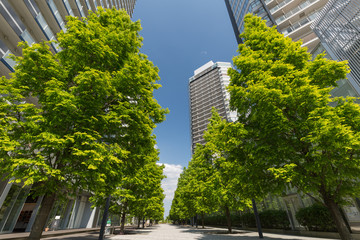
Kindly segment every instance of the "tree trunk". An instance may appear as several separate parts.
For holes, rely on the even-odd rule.
[[[143,223],[142,227],[144,230],[145,226],[145,217],[143,217]]]
[[[330,211],[331,214],[335,223],[341,239],[344,240],[353,240],[353,238],[349,231],[343,218],[339,209],[339,206],[332,200],[334,199],[328,199],[324,197],[324,200],[325,204]]]
[[[54,193],[50,195],[49,194],[45,195],[41,203],[41,206],[33,224],[28,240],[40,240],[43,231],[46,224],[52,208],[54,204],[56,197],[56,193]]]
[[[226,206],[225,209],[225,213],[227,220],[228,233],[232,233],[232,227],[230,215],[230,211],[228,206]]]
[[[139,215],[138,220],[138,228],[140,228],[141,221],[141,217]]]
[[[126,210],[127,203],[125,201],[123,208],[123,210],[121,216],[121,220],[120,231],[120,235],[124,235],[125,234],[124,230],[125,226]]]
[[[205,215],[203,211],[201,216],[202,220],[202,227],[204,230],[204,219]]]

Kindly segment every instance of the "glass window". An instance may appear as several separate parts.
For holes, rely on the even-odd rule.
[[[13,72],[16,64],[16,62],[10,58],[9,57],[12,53],[5,44],[5,43],[0,40],[0,61],[4,63],[3,64],[7,66],[9,70]],[[1,217],[1,213],[0,211],[0,215]],[[1,227],[0,225],[0,229],[1,231]]]
[[[34,43],[36,42],[34,40],[27,30],[24,30],[24,31],[21,35],[20,37],[22,40],[27,42],[30,46]]]
[[[80,0],[77,0],[75,1],[80,13],[81,17],[85,17],[85,14],[83,10],[83,6],[81,5]]]
[[[29,188],[21,188],[20,186],[13,184],[10,189],[0,210],[0,232],[11,232],[15,225],[21,210],[22,206],[24,203],[26,199],[26,197],[29,191]]]
[[[41,29],[48,40],[56,40],[54,33],[52,31],[47,23],[45,19],[40,12],[34,0],[25,0],[25,3]],[[59,47],[58,49],[55,44],[52,44],[52,45],[57,52],[59,51]],[[28,37],[26,33],[24,37]]]
[[[91,7],[89,0],[85,0],[88,10],[92,10]]]
[[[35,41],[26,29],[25,25],[23,23],[15,12],[10,5],[7,0],[0,0],[0,14],[4,17],[7,22],[12,28],[17,35],[18,35],[21,40],[26,41],[27,41],[29,45],[32,45]]]
[[[0,12],[7,22],[18,35],[19,35],[25,30],[25,26],[10,5],[7,0],[0,0]]]
[[[63,2],[69,15],[74,16],[74,14],[68,0],[63,0]]]
[[[48,0],[47,2],[49,7],[53,14],[57,22],[60,27],[65,33],[65,30],[66,32],[65,23],[60,14],[54,2],[54,0]]]

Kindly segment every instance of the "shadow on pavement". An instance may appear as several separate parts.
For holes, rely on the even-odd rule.
[[[195,229],[197,228],[186,226],[176,226],[177,228],[184,229],[185,232],[197,234],[201,234],[203,235],[199,238],[196,239],[201,240],[251,240],[260,239],[257,232],[253,232],[244,230],[233,230],[233,233],[229,234],[227,230],[208,228],[203,229],[201,228]],[[297,237],[291,238],[293,237],[288,235],[284,237],[276,236],[269,236],[268,237],[266,233],[264,233],[264,238],[262,239],[275,239],[298,240],[302,238]],[[248,236],[247,234],[252,234],[255,236]],[[247,235],[246,237],[245,234]]]

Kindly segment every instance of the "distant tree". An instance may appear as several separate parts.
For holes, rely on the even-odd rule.
[[[251,201],[246,194],[245,196],[243,188],[250,183],[245,180],[246,176],[241,165],[238,164],[237,160],[245,157],[243,147],[241,143],[244,135],[246,133],[241,124],[236,123],[237,128],[231,128],[232,124],[221,118],[216,109],[212,108],[212,116],[205,132],[204,137],[206,141],[205,147],[209,150],[211,158],[211,164],[214,173],[210,181],[214,184],[214,193],[217,199],[219,209],[223,210],[227,219],[228,232],[232,233],[232,226],[230,214],[231,210],[243,210],[246,206],[250,206]],[[232,147],[237,143],[235,148]],[[230,138],[231,134],[234,138]]]
[[[128,213],[141,219],[146,218],[148,219],[159,220],[163,219],[164,212],[163,201],[165,197],[161,186],[161,182],[164,177],[163,172],[164,167],[156,164],[157,159],[157,150],[156,152],[155,158],[148,157],[146,164],[142,167],[137,169],[136,174],[129,176],[124,176],[122,186],[115,193],[114,200],[121,203],[121,213],[122,217],[120,233],[123,234],[124,230],[125,215]]]
[[[321,55],[317,56],[314,61],[310,61],[311,57],[306,48],[301,48],[301,42],[293,42],[290,38],[286,38],[274,28],[268,28],[260,18],[247,15],[245,19],[245,31],[241,36],[244,40],[244,44],[239,44],[239,55],[233,58],[235,69],[228,70],[231,80],[229,88],[231,96],[231,107],[238,112],[238,121],[243,124],[248,134],[247,148],[249,153],[254,160],[252,165],[247,166],[249,173],[267,171],[273,173],[276,178],[297,188],[327,206],[333,217],[342,239],[352,239],[339,210],[348,198],[358,196],[360,192],[359,178],[360,174],[359,143],[360,107],[349,98],[330,98],[330,91],[339,79],[345,78],[349,70],[345,63],[328,60]]]
[[[191,217],[196,213],[202,215],[202,220],[204,220],[204,214],[213,213],[220,210],[224,211],[227,221],[228,231],[232,233],[232,226],[230,212],[233,210],[240,210],[247,206],[250,206],[250,200],[243,193],[243,186],[248,184],[246,180],[242,182],[247,176],[239,177],[242,169],[236,161],[232,161],[231,157],[241,158],[244,157],[244,152],[239,145],[242,141],[245,131],[239,128],[230,127],[230,123],[220,117],[216,110],[217,109],[213,109],[211,118],[206,131],[204,133],[204,137],[206,141],[206,145],[197,144],[192,158],[188,167],[179,178],[178,183],[170,213],[171,218],[174,220]],[[239,127],[240,123],[234,123],[234,126]],[[241,152],[243,155],[236,155]]]
[[[188,173],[188,169],[184,168],[178,180],[177,187],[175,191],[170,211],[170,218],[174,221],[178,221],[179,223],[187,221],[187,219],[192,218],[196,213],[195,205],[194,200],[194,196],[192,193],[192,189],[189,189],[187,182],[191,180],[190,179]]]
[[[142,39],[139,35],[140,23],[131,21],[125,11],[99,9],[96,13],[90,12],[89,16],[80,20],[69,16],[66,27],[67,31],[59,33],[57,45],[61,51],[55,55],[49,50],[50,42],[45,42],[29,46],[25,43],[20,44],[23,48],[23,56],[14,58],[18,63],[11,79],[0,78],[0,113],[1,117],[0,138],[0,176],[4,175],[16,182],[22,182],[25,186],[35,184],[32,189],[35,194],[44,196],[42,204],[28,239],[40,239],[42,231],[54,202],[57,198],[86,190],[95,193],[101,192],[106,196],[118,188],[126,171],[133,171],[144,164],[144,157],[154,149],[154,137],[152,133],[156,123],[163,121],[166,110],[162,109],[153,96],[153,91],[161,86],[155,82],[159,80],[157,68],[139,51]],[[23,101],[36,96],[37,105]]]
[[[213,213],[218,210],[218,204],[216,196],[214,193],[214,189],[215,185],[213,179],[214,170],[212,164],[212,160],[211,151],[201,144],[197,144],[192,158],[188,165],[189,178],[187,182],[187,188],[191,191],[195,212],[201,216],[202,222],[202,228],[204,228],[204,220],[205,214]]]

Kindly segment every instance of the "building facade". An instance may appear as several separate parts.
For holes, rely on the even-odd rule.
[[[27,41],[30,45],[36,42],[40,42],[46,40],[56,40],[56,34],[61,30],[65,30],[65,22],[66,16],[70,15],[78,17],[86,17],[89,10],[94,11],[99,7],[108,8],[125,9],[131,17],[136,0],[0,0],[0,75],[9,77],[9,73],[14,71],[15,62],[7,57],[11,54],[20,55],[22,50],[18,46],[19,41]],[[55,53],[59,51],[58,47],[52,43],[52,49]]]
[[[236,39],[239,44],[243,42],[238,35],[243,32],[244,28],[244,16],[248,13],[252,13],[261,17],[267,21],[267,25],[271,27],[275,23],[264,1],[262,0],[225,0],[225,2],[229,15],[234,31]]]
[[[190,113],[190,117],[192,148],[192,152],[193,152],[197,143],[204,144],[203,134],[207,127],[211,114],[212,107],[215,107],[218,111],[219,115],[228,121],[234,120],[236,116],[236,113],[230,111],[229,104],[230,95],[226,89],[226,87],[229,83],[230,78],[227,74],[227,70],[231,68],[231,64],[227,62],[215,62],[210,61],[194,71],[194,75],[189,79]]]
[[[321,41],[320,50],[318,51],[326,51],[329,56],[333,59],[341,61],[347,60],[351,71],[348,75],[347,83],[344,84],[351,85],[357,93],[360,93],[360,51],[359,53],[360,45],[360,0],[330,0],[328,3],[320,13],[318,17],[312,25],[314,31]],[[353,93],[353,89],[347,87],[341,94],[345,96],[347,95],[359,97],[360,96]]]
[[[45,40],[52,40],[56,39],[56,34],[62,30],[66,32],[65,23],[66,16],[86,17],[89,10],[94,11],[99,7],[108,8],[125,9],[131,17],[136,0],[0,0],[0,75],[8,77],[14,70],[15,62],[7,57],[11,54],[20,55],[22,50],[17,46],[20,41],[26,41],[31,44]],[[42,201],[42,197],[36,197],[31,195],[31,188],[24,188],[19,184],[8,181],[0,181],[0,234],[5,233],[30,231],[36,215]],[[98,208],[91,208],[91,204],[89,200],[90,195],[87,193],[82,193],[75,197],[70,197],[65,200],[56,202],[54,207],[51,212],[46,227],[50,230],[78,228],[92,228],[98,226],[101,213]],[[52,44],[52,51],[55,53],[60,50],[56,44]]]
[[[328,1],[329,0],[225,0],[225,1],[234,30],[235,35],[238,43],[242,42],[238,35],[244,31],[244,17],[246,13],[252,13],[263,18],[263,19],[267,21],[267,25],[270,26],[277,25],[278,30],[295,41],[302,40],[303,42],[303,46],[308,48],[309,53],[317,46],[320,41],[319,39],[311,28],[311,24]]]
[[[270,11],[271,14],[278,28],[278,30],[286,36],[291,38],[293,41],[297,41],[301,39],[303,42],[303,47],[307,47],[309,52],[310,52],[317,46],[320,41],[310,26],[324,6],[325,6],[328,0],[265,0],[266,5]]]

